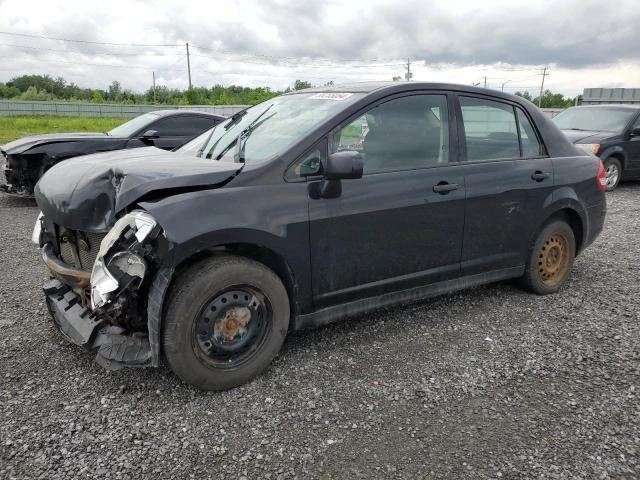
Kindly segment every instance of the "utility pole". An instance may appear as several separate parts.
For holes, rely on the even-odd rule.
[[[407,62],[407,71],[405,75],[405,79],[408,81],[410,81],[413,76],[413,75],[410,70],[410,60],[408,57]]]
[[[484,78],[484,88],[487,88],[487,78],[486,76],[482,77]]]
[[[541,106],[543,91],[545,79],[545,77],[550,74],[546,71],[549,69],[545,66],[542,73],[539,75],[542,75],[542,80],[539,98],[538,101],[538,105],[540,109],[541,107]]]
[[[186,46],[187,61],[188,71],[188,75],[189,87],[189,91],[192,87],[191,76],[190,62],[189,45],[187,41]]]
[[[156,101],[156,90],[155,77],[155,73],[153,70],[152,74],[153,78],[153,103],[157,102]]]

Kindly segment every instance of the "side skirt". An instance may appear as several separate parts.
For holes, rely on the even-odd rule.
[[[485,284],[522,276],[525,270],[524,266],[518,266],[492,271],[439,282],[428,285],[385,294],[325,308],[312,313],[296,316],[294,330],[314,328],[334,322],[344,317],[371,311],[383,307],[396,304],[408,303]]]

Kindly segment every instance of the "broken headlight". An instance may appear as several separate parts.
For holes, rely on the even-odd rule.
[[[110,301],[115,292],[131,286],[139,287],[145,275],[147,264],[139,248],[149,236],[158,224],[153,217],[144,211],[134,211],[120,218],[103,239],[91,275],[91,303],[94,310],[102,307]]]
[[[39,211],[39,214],[35,223],[32,233],[32,242],[39,246],[40,246],[40,239],[42,231],[42,225],[43,213]]]

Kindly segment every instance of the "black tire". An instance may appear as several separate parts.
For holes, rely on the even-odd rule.
[[[521,285],[527,290],[540,295],[544,295],[557,292],[566,284],[570,277],[575,257],[576,246],[574,233],[570,226],[563,220],[553,220],[540,231],[531,249],[523,277],[521,279]]]
[[[277,275],[262,264],[247,258],[229,255],[222,255],[199,261],[181,273],[168,292],[162,335],[163,351],[170,368],[183,380],[203,390],[225,390],[244,384],[266,369],[281,348],[289,327],[290,307],[287,292]],[[237,352],[229,353],[225,348],[247,349],[240,357]],[[237,315],[243,315],[245,324],[240,324]],[[205,324],[209,326],[209,330],[203,331]],[[237,347],[234,343],[241,343],[242,347]],[[231,336],[229,328],[234,329]]]
[[[615,157],[609,157],[603,162],[605,170],[606,186],[606,191],[611,191],[615,189],[619,183],[622,177],[622,165],[619,159]]]

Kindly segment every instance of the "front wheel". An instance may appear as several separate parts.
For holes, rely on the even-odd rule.
[[[288,295],[284,286],[276,274],[262,264],[247,258],[228,255],[223,255],[198,262],[182,273],[169,292],[162,338],[164,353],[170,368],[183,380],[204,390],[223,390],[235,387],[250,381],[267,367],[280,349],[288,330],[290,311]]]
[[[622,174],[622,167],[621,163],[618,159],[614,157],[609,157],[604,162],[606,186],[606,191],[611,191],[617,187],[621,178]]]
[[[529,257],[522,280],[523,287],[532,292],[542,295],[554,293],[563,287],[569,279],[573,265],[576,250],[575,237],[572,229],[565,221],[555,220],[545,226],[539,234],[534,244]]]

